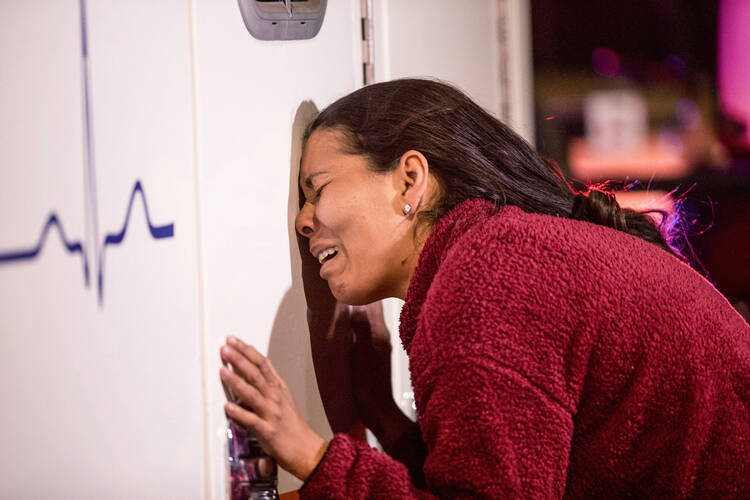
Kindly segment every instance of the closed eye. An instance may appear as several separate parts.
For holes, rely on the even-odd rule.
[[[316,190],[315,189],[314,195],[313,202],[317,202],[319,199],[321,195],[323,190],[328,184],[329,183],[326,183],[321,186],[321,187]]]

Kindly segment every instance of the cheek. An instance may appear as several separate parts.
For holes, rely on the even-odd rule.
[[[357,236],[357,231],[364,227],[363,225],[366,221],[362,219],[362,203],[354,196],[338,195],[340,194],[332,189],[318,201],[315,210],[315,214],[319,224],[326,228],[335,232],[337,237],[352,236]]]
[[[318,223],[321,227],[331,230],[335,230],[339,225],[338,221],[340,218],[339,214],[340,212],[335,201],[327,199],[321,199],[315,207],[315,211],[314,213]]]

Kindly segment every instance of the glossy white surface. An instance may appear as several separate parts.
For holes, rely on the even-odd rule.
[[[137,179],[142,181],[153,223],[175,222],[175,237],[156,241],[150,237],[140,198],[136,198],[122,245],[109,245],[103,265],[103,303],[98,306],[93,223],[84,216],[94,205],[86,201],[82,75],[79,5],[77,1],[0,3],[3,28],[0,38],[0,109],[0,213],[0,250],[34,247],[50,211],[56,211],[69,240],[85,240],[91,265],[91,285],[86,289],[80,258],[65,251],[56,228],[51,229],[42,252],[35,260],[0,266],[0,364],[2,368],[0,433],[0,495],[4,498],[203,498],[203,431],[198,305],[189,30],[187,5],[181,1],[143,2],[90,1],[88,12],[91,99],[100,251],[105,233],[118,233],[124,224],[129,198]]]
[[[499,103],[499,73],[496,0],[473,0],[469,2],[458,0],[375,0],[373,4],[375,76],[376,82],[405,77],[433,77],[450,82],[465,91],[487,110],[497,114]]]
[[[236,3],[198,0],[196,4],[196,70],[199,134],[199,159],[205,287],[207,368],[211,475],[211,498],[219,498],[223,492],[223,461],[224,396],[218,378],[218,350],[226,335],[235,334],[268,355],[294,394],[298,407],[315,430],[330,439],[331,433],[320,402],[310,352],[305,303],[300,275],[300,260],[292,223],[298,208],[297,175],[302,127],[310,119],[313,105],[320,108],[361,85],[361,54],[359,50],[359,2],[330,1],[321,32],[312,40],[285,42],[262,42],[251,37],[244,26]],[[280,473],[280,492],[296,488],[301,483],[285,472]]]

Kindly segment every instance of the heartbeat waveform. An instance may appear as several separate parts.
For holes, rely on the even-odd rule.
[[[85,144],[84,149],[85,162],[84,169],[84,181],[86,228],[87,241],[92,242],[91,257],[96,263],[98,297],[100,307],[103,302],[104,278],[104,258],[107,247],[121,244],[125,237],[136,194],[140,193],[150,234],[155,239],[169,238],[174,236],[174,223],[157,226],[152,224],[142,184],[137,180],[131,193],[124,222],[119,232],[107,233],[100,246],[98,219],[98,214],[94,160],[94,146],[88,63],[88,42],[85,0],[79,0],[79,6],[81,37],[81,73]],[[90,278],[89,252],[82,240],[68,241],[61,222],[56,212],[52,212],[45,223],[36,246],[29,249],[0,252],[0,265],[21,261],[35,260],[42,251],[51,227],[56,227],[66,251],[72,254],[80,254],[82,261],[85,286],[89,288]]]
[[[149,231],[152,238],[157,239],[170,238],[174,236],[174,223],[159,225],[154,225],[151,220],[147,202],[142,184],[139,179],[133,187],[122,227],[119,232],[107,233],[100,247],[94,250],[94,254],[99,256],[97,268],[97,290],[100,304],[103,300],[104,280],[104,257],[107,247],[119,245],[124,241],[136,195],[140,194]],[[15,262],[33,260],[37,258],[43,249],[49,232],[52,227],[56,227],[63,245],[68,253],[81,255],[85,285],[89,288],[90,278],[90,271],[89,258],[84,243],[80,240],[68,241],[63,226],[57,214],[52,212],[46,222],[36,245],[32,248],[7,252],[0,252],[0,265]]]
[[[0,253],[0,264],[11,262],[35,259],[41,251],[46,240],[49,231],[52,226],[56,226],[62,242],[67,251],[72,254],[79,253],[81,256],[84,269],[84,276],[87,286],[89,281],[89,272],[88,261],[81,241],[68,242],[63,227],[56,213],[52,212],[42,230],[40,237],[36,246],[28,250],[23,250]]]

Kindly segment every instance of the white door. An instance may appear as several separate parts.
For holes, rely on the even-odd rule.
[[[201,498],[205,489],[198,284],[189,10],[185,1],[134,2],[62,0],[55,1],[0,2],[0,203],[0,398],[4,407],[0,419],[0,495],[4,498]]]
[[[312,40],[263,42],[252,38],[244,27],[236,2],[196,1],[196,71],[198,114],[198,167],[201,190],[200,215],[203,264],[207,370],[212,498],[219,498],[225,487],[224,396],[218,378],[218,350],[227,335],[235,334],[267,354],[294,394],[298,407],[316,432],[330,439],[331,433],[320,402],[310,352],[305,303],[300,274],[300,261],[293,221],[298,209],[298,167],[302,129],[318,109],[361,86],[360,15],[358,1],[329,1],[321,32]],[[301,483],[285,472],[280,473],[279,492],[296,489]]]

